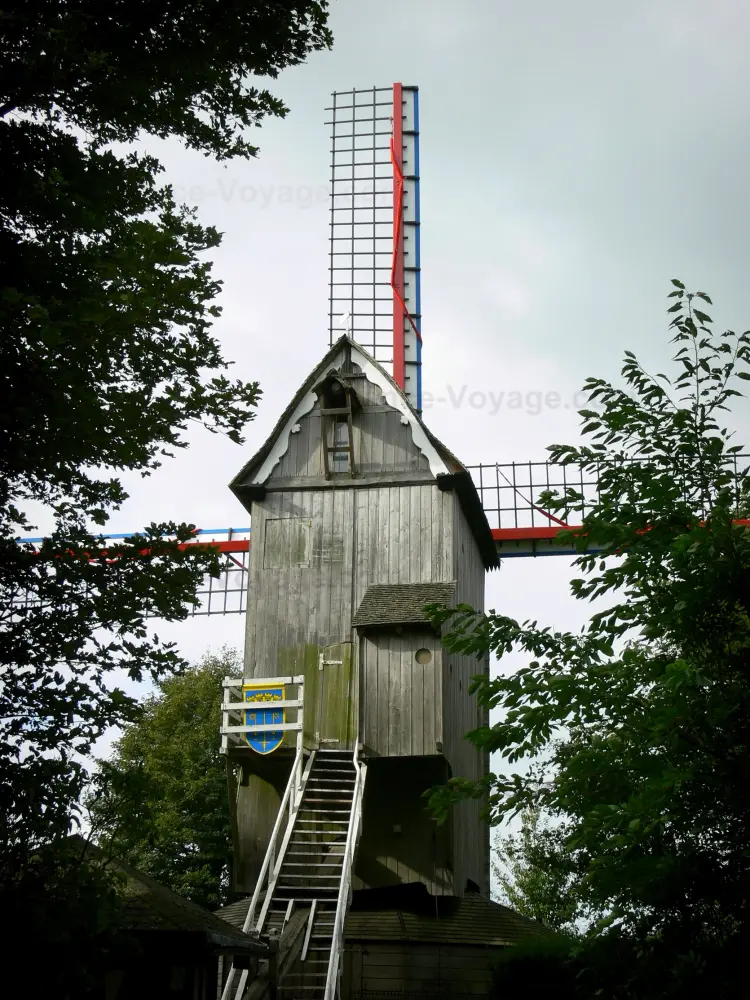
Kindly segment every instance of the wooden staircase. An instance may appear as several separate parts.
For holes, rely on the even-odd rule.
[[[269,846],[261,877],[249,909],[244,929],[249,932],[278,935],[281,942],[277,995],[280,1000],[334,1000],[338,991],[344,936],[344,922],[350,899],[354,858],[360,830],[365,771],[355,751],[319,750],[311,754],[300,781],[293,772],[280,815],[288,798],[294,800],[293,788],[298,780],[298,798],[285,827],[278,821]],[[247,973],[237,974],[231,969],[221,1000],[242,1000],[245,994]],[[304,932],[295,936],[296,944],[284,941],[284,932],[292,916],[304,912]],[[257,920],[253,916],[262,897]],[[298,953],[292,958],[290,948]]]
[[[316,752],[305,785],[300,805],[269,902],[266,921],[261,928],[264,932],[276,927],[281,932],[295,909],[303,906],[308,912],[304,941],[299,958],[279,981],[279,996],[287,1000],[324,999],[331,961],[337,909],[344,870],[347,837],[351,823],[357,772],[351,752],[324,750]]]

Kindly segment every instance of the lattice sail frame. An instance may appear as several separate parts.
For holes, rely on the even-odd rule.
[[[334,92],[330,108],[331,146],[329,285],[329,344],[346,332],[390,372],[418,412],[422,409],[421,365],[420,198],[419,163],[419,111],[418,88],[395,83],[392,87]]]
[[[330,106],[331,164],[329,339],[331,344],[346,331],[392,373],[417,410],[421,410],[421,339],[419,105],[418,88],[397,83],[389,87],[335,92]],[[538,506],[539,492],[573,487],[584,496],[587,510],[599,499],[596,475],[574,466],[543,461],[484,464],[469,466],[501,557],[571,554],[570,544],[558,540],[560,521]],[[190,611],[193,616],[246,613],[250,538],[249,527],[198,530],[196,543],[216,545],[222,556],[222,570],[219,579],[206,577],[197,594],[200,603]],[[20,610],[34,606],[27,598],[14,596],[9,603]],[[734,455],[735,472],[750,455]],[[20,539],[21,543],[40,544],[41,538]],[[104,535],[110,539],[122,539],[129,535]]]
[[[190,609],[190,617],[221,614],[244,614],[246,610],[250,545],[250,528],[203,529],[196,531],[196,542],[183,543],[182,548],[195,544],[212,545],[220,551],[220,574],[218,578],[206,576],[196,594],[199,603]],[[39,601],[27,595],[11,599],[11,606],[21,612],[39,607]],[[133,533],[101,535],[107,541],[114,543],[132,537]],[[36,547],[44,541],[41,537],[20,538],[19,543]]]
[[[539,506],[539,495],[546,490],[561,492],[572,486],[584,499],[584,515],[598,502],[598,475],[577,465],[542,461],[480,464],[467,467],[474,481],[501,558],[572,554],[570,543],[560,539],[561,520]],[[244,614],[246,609],[251,528],[199,529],[195,544],[212,544],[218,548],[222,559],[222,570],[219,579],[206,577],[197,594],[199,604],[191,610],[191,616]],[[739,488],[743,470],[750,464],[750,454],[739,454],[732,457],[738,505],[742,500]],[[10,602],[20,610],[34,605],[20,597]],[[42,543],[42,538],[26,538],[20,542],[33,545]],[[128,535],[105,535],[105,539],[123,539]],[[567,523],[567,527],[574,530],[578,524]],[[738,523],[750,525],[750,520],[742,519]]]

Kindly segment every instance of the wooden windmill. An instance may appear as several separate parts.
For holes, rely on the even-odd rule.
[[[334,95],[332,109],[329,349],[283,412],[272,434],[230,485],[252,520],[252,546],[249,528],[204,529],[196,542],[215,545],[225,561],[220,581],[208,580],[195,614],[248,613],[243,678],[226,679],[220,736],[228,764],[235,861],[234,889],[244,897],[221,912],[249,932],[278,935],[278,994],[285,998],[374,998],[434,995],[486,995],[492,951],[540,929],[489,900],[489,832],[476,802],[464,802],[440,828],[429,818],[422,793],[455,774],[474,780],[487,772],[488,761],[463,737],[486,720],[469,693],[470,679],[488,664],[446,652],[425,614],[425,604],[484,606],[484,574],[502,558],[571,553],[570,528],[535,503],[539,491],[574,487],[586,505],[597,501],[596,475],[571,465],[525,462],[465,467],[429,430],[421,418],[422,349],[420,283],[419,112],[417,88],[394,86]],[[274,975],[248,984],[248,972],[237,966],[221,979],[221,1000],[261,1000],[273,991]]]
[[[469,693],[470,679],[488,664],[446,652],[424,611],[427,604],[484,606],[484,576],[502,557],[569,552],[556,520],[533,503],[537,489],[573,485],[593,499],[597,485],[573,470],[543,462],[465,467],[429,430],[421,418],[422,350],[420,285],[419,110],[417,88],[394,86],[333,95],[332,117],[329,348],[281,415],[272,434],[230,485],[252,520],[252,545],[249,528],[203,529],[195,542],[217,546],[225,565],[220,580],[208,579],[194,614],[247,613],[244,676],[226,680],[220,735],[228,766],[235,860],[234,889],[245,897],[223,914],[251,932],[279,934],[279,993],[286,998],[372,997],[432,993],[475,995],[487,990],[490,951],[529,931],[528,923],[489,901],[489,832],[476,802],[464,802],[440,828],[427,814],[423,792],[454,774],[475,779],[486,773],[488,761],[463,737],[486,720]],[[233,966],[220,984],[222,1000],[261,1000],[270,983],[247,983],[248,971]]]
[[[235,807],[236,889],[252,892],[270,872],[262,871],[273,839],[278,877],[269,879],[261,928],[282,925],[298,907],[317,901],[310,934],[321,938],[320,976],[328,972],[337,906],[343,888],[378,888],[421,881],[432,894],[460,895],[468,888],[489,894],[489,836],[476,803],[465,803],[446,826],[438,827],[426,813],[423,791],[455,774],[476,778],[487,771],[487,761],[463,736],[484,720],[468,690],[471,677],[484,667],[473,658],[448,654],[425,616],[425,605],[464,602],[483,608],[485,571],[497,564],[497,550],[470,474],[428,430],[398,385],[367,352],[345,335],[334,344],[291,401],[269,439],[234,480],[231,487],[252,515],[253,543],[250,556],[244,681],[228,688],[238,717],[226,747],[240,775],[232,800]],[[246,700],[274,694],[288,704],[274,726],[273,707],[245,710]],[[277,825],[280,804],[290,783],[290,819]],[[359,838],[346,859],[347,833],[354,828]],[[258,732],[266,738],[266,747],[243,745]],[[250,734],[238,716],[254,717]]]
[[[244,678],[226,681],[224,748],[230,762],[235,858],[235,890],[252,894],[244,927],[288,936],[299,919],[299,951],[281,979],[281,995],[333,997],[340,994],[347,912],[353,894],[421,890],[423,900],[458,900],[468,893],[489,903],[489,833],[477,802],[464,802],[441,827],[427,813],[424,792],[455,774],[475,779],[487,772],[488,758],[465,739],[465,734],[488,720],[469,692],[471,678],[488,665],[444,649],[424,610],[427,604],[484,606],[485,571],[498,565],[497,546],[471,474],[422,422],[419,281],[418,103],[416,89],[395,85],[385,99],[381,90],[335,95],[333,113],[330,348],[284,410],[270,437],[234,479],[230,487],[251,516]],[[246,985],[238,972],[225,985],[224,1000],[241,995]],[[335,319],[345,307],[352,333],[334,339]],[[358,220],[364,199],[368,204],[364,232]]]

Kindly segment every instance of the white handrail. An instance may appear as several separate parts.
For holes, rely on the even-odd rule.
[[[342,875],[337,902],[327,977],[324,996],[325,1000],[334,1000],[339,984],[344,946],[344,925],[350,897],[354,856],[359,838],[362,814],[362,803],[367,766],[359,761],[359,747],[358,743],[353,756],[353,762],[357,772],[352,803],[352,811],[349,824],[342,868]]]
[[[279,868],[292,822],[302,793],[302,773],[304,757],[302,726],[302,714],[304,694],[304,678],[299,676],[279,679],[256,678],[261,682],[269,683],[280,679],[285,683],[293,683],[299,685],[299,698],[297,735],[295,759],[290,774],[279,808],[272,832],[242,929],[245,933],[252,932],[256,909],[264,885],[268,894]],[[235,968],[232,964],[220,1000],[229,1000],[233,990]],[[278,858],[276,854],[277,841],[283,826],[287,835]],[[248,970],[244,969],[241,974],[236,992],[242,993],[248,977]],[[242,679],[227,678],[224,682],[225,689],[232,687],[242,687]],[[253,731],[259,728],[268,730],[270,724],[259,727],[245,727]],[[226,730],[235,728],[222,726],[222,736],[224,740]]]

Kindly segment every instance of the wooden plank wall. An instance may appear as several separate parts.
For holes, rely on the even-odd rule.
[[[253,504],[253,538],[248,575],[248,607],[245,654],[245,677],[272,676],[287,665],[282,651],[311,643],[319,647],[352,640],[351,618],[368,588],[373,583],[413,583],[451,580],[453,496],[428,483],[423,485],[268,492],[264,500]],[[309,522],[311,537],[308,565],[293,560],[291,549],[286,566],[278,559],[266,560],[263,543],[268,519],[293,518]],[[291,531],[282,536],[274,530],[274,538],[287,537],[291,546],[300,533]]]
[[[253,504],[253,538],[248,575],[248,610],[246,627],[245,674],[247,678],[277,675],[295,664],[287,660],[291,652],[307,645],[324,646],[351,640],[353,496],[351,490],[313,491],[296,491],[269,493],[263,501]],[[285,566],[266,559],[265,545],[267,521],[292,517],[309,524],[311,537],[308,562],[304,564],[293,558],[290,550]],[[287,535],[292,541],[296,533]]]
[[[441,755],[418,757],[399,757],[369,758],[365,791],[363,828],[356,861],[354,889],[379,887],[421,881],[433,895],[453,894],[453,875],[451,865],[451,833],[448,824],[438,826],[429,815],[423,795],[427,789],[445,782],[447,775],[445,760]]]
[[[499,949],[453,944],[421,944],[413,942],[372,942],[362,943],[346,942],[342,980],[342,1000],[362,1000],[388,997],[449,996],[453,998],[474,998],[488,995],[492,979],[491,963],[497,960]]]
[[[402,422],[401,412],[383,404],[364,408],[355,412],[353,419],[353,435],[355,458],[358,474],[366,476],[422,471],[429,473],[428,461],[414,443],[410,426]],[[301,477],[324,477],[324,468],[320,411],[316,402],[315,407],[299,421],[299,432],[289,434],[289,446],[272,473],[268,481],[269,488],[286,480],[295,480]]]
[[[480,662],[474,657],[446,653],[447,668],[444,674],[444,748],[454,776],[476,779],[487,773],[489,766],[488,754],[479,753],[464,735],[487,722],[487,713],[478,706],[476,698],[468,693],[471,677],[487,670],[487,662]],[[463,802],[455,808],[453,818],[454,838],[455,894],[463,893],[468,878],[476,883],[483,895],[489,895],[489,828],[480,816],[481,804],[475,800]],[[468,603],[478,610],[484,610],[485,570],[474,538],[460,504],[456,502],[453,511],[453,556],[456,581],[456,603]]]
[[[362,739],[366,751],[384,756],[432,755],[438,752],[438,744],[443,742],[442,681],[443,653],[439,638],[428,632],[420,633],[408,632],[402,635],[388,633],[365,636],[360,642]],[[423,665],[416,661],[415,652],[423,647],[432,653],[431,663]]]
[[[368,586],[377,583],[401,583],[438,582],[452,579],[451,529],[452,525],[452,496],[438,490],[434,483],[412,486],[391,486],[357,489],[355,493],[356,526],[355,531],[355,557],[354,606],[358,607]]]

